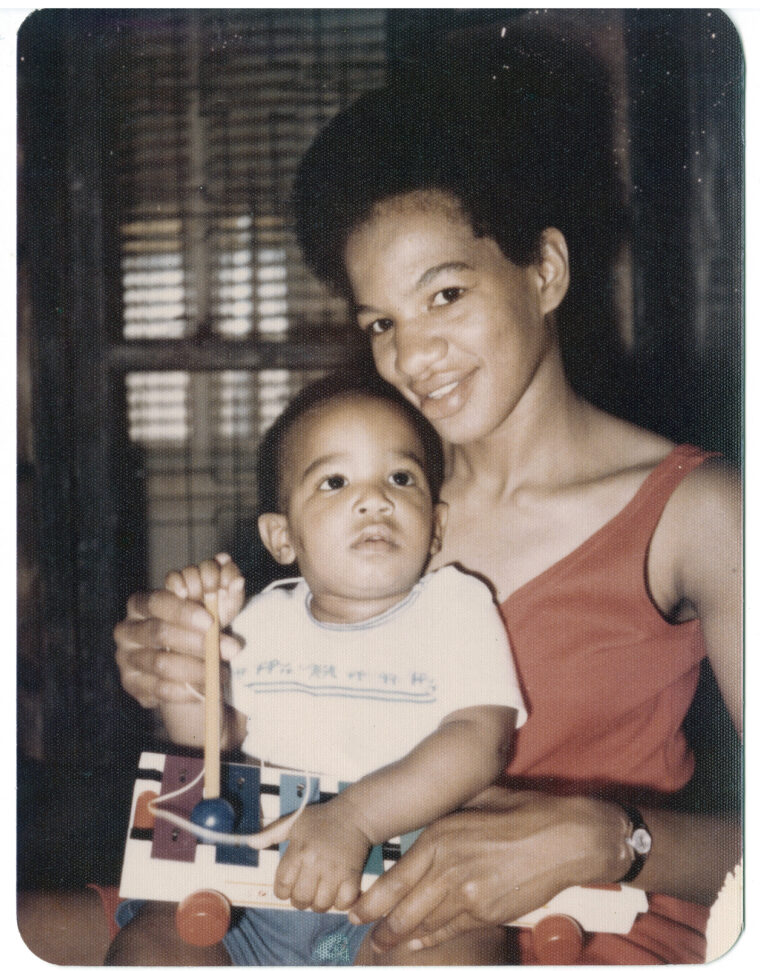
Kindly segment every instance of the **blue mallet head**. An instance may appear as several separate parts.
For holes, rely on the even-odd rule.
[[[233,832],[235,821],[235,811],[229,802],[221,797],[203,799],[194,807],[191,813],[191,822],[204,828],[221,833],[229,833]]]

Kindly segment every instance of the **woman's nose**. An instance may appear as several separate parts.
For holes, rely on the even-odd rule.
[[[438,361],[445,357],[447,345],[445,339],[440,335],[429,333],[425,327],[416,322],[411,322],[407,324],[397,324],[395,337],[396,369],[411,379],[421,377],[426,371]]]

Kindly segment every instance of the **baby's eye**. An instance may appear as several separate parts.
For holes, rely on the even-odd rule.
[[[463,287],[447,287],[435,294],[432,301],[432,306],[443,306],[453,303],[461,297],[465,291]]]
[[[393,327],[393,322],[388,318],[380,318],[371,322],[369,326],[366,329],[371,336],[378,336],[387,332]]]
[[[335,491],[344,487],[347,483],[347,477],[337,474],[328,477],[321,482],[318,487],[320,491]]]
[[[415,484],[415,477],[410,471],[404,470],[400,470],[392,473],[389,477],[389,481],[396,486],[409,486]]]

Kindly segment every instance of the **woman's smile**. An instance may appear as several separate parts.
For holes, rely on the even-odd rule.
[[[418,395],[418,406],[428,420],[432,422],[443,421],[456,415],[467,403],[476,372],[476,368],[461,377],[435,388],[423,395]]]

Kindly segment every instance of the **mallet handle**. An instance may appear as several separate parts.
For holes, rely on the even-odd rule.
[[[221,705],[220,666],[220,630],[217,592],[204,595],[204,604],[214,620],[205,637],[205,664],[206,670],[205,697],[204,799],[218,798],[220,794]]]

